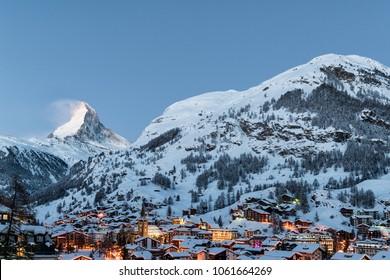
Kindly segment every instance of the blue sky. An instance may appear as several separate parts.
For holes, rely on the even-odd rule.
[[[302,64],[317,56],[328,53],[355,54],[370,57],[390,67],[390,1],[315,1],[274,1],[225,1],[188,0],[145,1],[115,0],[110,1],[88,0],[0,0],[0,134],[26,138],[34,136],[44,137],[51,132],[68,117],[67,106],[71,100],[85,101],[95,108],[104,124],[131,141],[135,141],[145,127],[163,112],[166,107],[177,101],[209,91],[234,89],[244,90],[297,65]],[[58,104],[64,104],[63,110],[59,109]]]

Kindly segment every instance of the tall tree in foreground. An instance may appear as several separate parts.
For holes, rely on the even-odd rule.
[[[16,217],[20,220],[31,219],[33,218],[31,209],[30,208],[29,194],[24,186],[18,181],[18,176],[14,175],[11,185],[7,189],[7,195],[2,198],[2,203],[10,208],[10,214],[8,226],[3,245],[3,255],[4,259],[10,259],[20,257],[26,257],[24,254],[24,244],[23,240],[20,241],[18,237],[23,235],[20,231],[20,225],[15,223]]]

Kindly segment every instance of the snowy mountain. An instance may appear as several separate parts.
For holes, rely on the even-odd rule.
[[[5,186],[10,185],[14,175],[17,174],[19,178],[28,188],[33,193],[53,184],[72,174],[80,161],[85,161],[89,158],[103,152],[111,152],[119,150],[123,150],[130,146],[129,142],[103,125],[100,121],[96,111],[87,104],[82,101],[73,113],[71,120],[54,131],[46,140],[32,139],[28,141],[7,136],[0,136],[0,186]]]
[[[41,144],[54,147],[61,152],[64,151],[68,159],[74,163],[81,159],[86,159],[90,156],[104,151],[121,150],[128,148],[130,144],[127,140],[122,137],[103,125],[100,121],[99,117],[95,110],[85,102],[81,102],[73,113],[70,121],[57,128],[54,132],[49,135],[46,142],[41,142]]]
[[[58,128],[48,137],[51,138],[57,138],[70,141],[73,140],[98,146],[99,147],[115,149],[123,149],[129,147],[130,143],[125,139],[104,126],[101,122],[95,110],[86,103],[85,102],[81,102],[78,107],[73,113],[71,120]]]
[[[295,206],[299,216],[314,219],[314,213],[319,213],[319,221],[348,226],[348,220],[339,213],[340,207],[383,207],[378,204],[382,197],[386,198],[390,189],[383,188],[375,195],[376,203],[361,196],[367,194],[367,187],[359,194],[355,190],[356,185],[371,180],[379,180],[388,173],[390,164],[389,152],[390,120],[390,69],[373,60],[357,56],[344,56],[331,54],[319,57],[285,72],[246,91],[211,92],[178,102],[169,107],[145,129],[140,138],[126,150],[113,153],[102,153],[78,164],[69,175],[37,195],[39,216],[54,219],[63,214],[101,206],[137,215],[142,199],[153,205],[153,213],[157,216],[165,217],[169,209],[176,215],[191,207],[196,208],[199,216],[212,220],[219,216],[224,217],[224,225],[229,224],[229,210],[253,197],[266,197],[280,201],[283,194],[288,194],[298,201]],[[75,137],[82,126],[79,118],[89,110],[85,107],[75,114],[71,125],[65,125],[54,133],[52,137]],[[351,199],[358,194],[360,201]]]

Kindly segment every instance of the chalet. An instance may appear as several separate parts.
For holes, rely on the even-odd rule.
[[[191,209],[182,210],[182,216],[193,216],[197,215],[197,209],[195,208],[189,208]]]
[[[226,248],[220,247],[215,247],[207,249],[208,259],[211,260],[233,260],[237,258],[239,256],[231,250]]]
[[[249,244],[253,247],[261,248],[259,247],[261,247],[263,242],[264,242],[264,240],[268,238],[268,235],[254,234],[250,239]]]
[[[362,223],[362,224],[357,225],[357,234],[362,240],[367,239],[369,231],[370,226],[366,224]]]
[[[184,227],[180,227],[173,230],[174,232],[175,237],[176,235],[183,236],[194,236],[193,232],[192,234],[192,229],[190,228]]]
[[[71,259],[74,260],[92,260],[94,259],[88,256],[80,255],[77,256]]]
[[[34,253],[34,255],[54,255],[55,253],[54,243],[49,232],[45,227],[36,225],[21,225],[20,230],[25,243],[30,247],[30,251]]]
[[[303,228],[307,228],[311,226],[312,224],[312,222],[310,221],[300,219],[296,219],[295,222],[295,226],[298,227]]]
[[[160,246],[161,251],[163,255],[164,255],[171,252],[177,252],[178,250],[178,248],[173,245],[169,244],[164,244]]]
[[[252,238],[252,236],[260,233],[260,230],[246,229],[244,231],[244,238]]]
[[[237,243],[233,240],[225,240],[223,241],[222,241],[220,245],[222,246],[220,247],[226,248],[232,250],[233,250],[233,246]]]
[[[268,251],[277,250],[281,247],[282,243],[283,242],[279,239],[275,238],[269,238],[265,239],[261,245],[261,246],[263,249]]]
[[[293,195],[289,194],[285,193],[287,194],[283,194],[280,198],[281,203],[292,203],[296,201],[295,197]]]
[[[260,257],[261,260],[265,259],[280,260],[299,260],[303,259],[302,255],[298,252],[292,251],[272,250],[274,251],[264,251],[264,256]]]
[[[371,239],[381,238],[382,236],[382,230],[380,228],[376,227],[372,227],[368,229],[368,238]]]
[[[320,260],[324,259],[325,251],[319,244],[296,243],[296,246],[291,250],[300,254],[301,254],[304,260]]]
[[[329,259],[332,260],[370,260],[370,257],[365,254],[360,254],[341,252],[337,252]]]
[[[220,242],[224,240],[232,240],[236,239],[239,235],[238,231],[236,230],[222,229],[218,229],[214,228],[216,229],[210,229],[209,231],[213,233],[212,241],[215,241]]]
[[[159,248],[161,244],[159,240],[151,238],[152,237],[143,236],[145,237],[141,237],[135,240],[135,244],[139,246],[144,248],[149,251],[155,250],[159,250]]]
[[[155,219],[155,224],[159,227],[164,225],[168,225],[173,224],[171,220],[167,219],[157,219],[156,221]]]
[[[168,260],[191,260],[192,258],[191,254],[188,252],[171,252],[164,255],[163,259]]]
[[[3,245],[7,238],[8,235],[9,239],[9,243],[16,245],[20,234],[19,228],[16,225],[12,224],[13,225],[7,224],[0,224],[0,246],[4,248]],[[12,253],[16,254],[17,256],[21,256],[21,257],[25,256],[25,251],[23,247],[19,247],[21,248],[15,248],[15,249]],[[2,248],[0,251],[0,260],[5,252]]]
[[[348,217],[349,218],[353,216],[354,208],[346,208],[344,207],[340,209],[340,213],[345,217]]]
[[[183,241],[180,246],[181,251],[187,251],[192,248],[199,247],[206,248],[210,248],[211,246],[211,241],[206,239],[190,238],[188,238]]]
[[[77,250],[77,251],[72,253],[66,254],[59,256],[59,260],[104,260],[104,258],[102,257],[96,252],[89,250]]]
[[[176,217],[172,219],[172,223],[175,225],[182,225],[186,224],[184,222],[184,218],[182,217]]]
[[[10,221],[11,213],[11,209],[5,206],[0,204],[0,222],[1,224],[8,223]]]
[[[189,210],[182,210],[182,216],[190,216],[190,214]]]
[[[372,216],[370,215],[355,215],[351,217],[351,225],[355,227],[359,225],[359,224],[363,224],[372,225]]]
[[[123,249],[123,259],[126,260],[130,259],[131,254],[136,251],[140,251],[145,250],[142,246],[134,244],[126,244]]]
[[[290,231],[296,230],[294,222],[293,222],[289,220],[283,220],[282,223],[282,227],[287,230]]]
[[[244,210],[244,216],[247,220],[260,222],[261,223],[269,223],[270,221],[269,217],[270,215],[269,213],[258,209],[254,209],[249,207]]]
[[[188,251],[190,254],[192,259],[195,260],[207,260],[208,257],[207,252],[205,248],[197,247],[195,248],[193,248]]]
[[[10,231],[10,235],[9,238],[11,242],[16,242],[18,239],[19,234],[20,236],[20,231],[18,227],[16,225],[12,224],[10,229],[9,230],[10,226],[9,224],[0,224],[0,243],[4,242],[6,238],[6,236]]]
[[[388,246],[380,242],[372,240],[365,240],[363,241],[358,241],[353,245],[354,253],[361,254],[365,254],[371,257],[382,251],[388,250]]]
[[[296,212],[297,213],[294,205],[288,204],[281,204],[277,212],[284,217],[292,216],[296,216]]]
[[[243,219],[244,217],[242,210],[238,209],[231,209],[230,211],[230,215],[232,219],[232,220]]]
[[[233,250],[236,254],[243,255],[243,254],[253,256],[258,256],[262,254],[264,254],[264,250],[262,248],[254,247],[248,244],[236,244],[233,246]]]
[[[360,215],[364,215],[371,216],[373,220],[374,219],[378,219],[380,218],[379,213],[379,211],[378,210],[368,209],[363,209],[365,210],[358,211],[359,216]]]
[[[242,238],[236,238],[235,240],[236,244],[245,244],[249,245],[250,243],[250,238],[246,238],[244,237]]]
[[[262,206],[269,207],[276,207],[277,204],[275,200],[271,199],[259,199],[256,203]]]
[[[354,236],[352,232],[350,232],[343,230],[339,230],[335,232],[335,236],[336,236],[338,240],[343,240],[348,241],[354,238]]]
[[[189,236],[177,235],[172,238],[171,243],[173,245],[178,249],[178,252],[182,252],[187,250],[188,248],[187,243],[188,245],[188,241],[186,240],[191,240],[198,239],[194,236]]]
[[[159,239],[160,240],[164,234],[160,229],[158,226],[152,224],[148,224],[148,232],[147,236],[155,239]]]
[[[153,258],[153,257],[152,253],[146,250],[143,250],[139,251],[134,251],[130,254],[129,259],[132,260],[152,260]]]
[[[213,234],[212,232],[204,230],[200,230],[198,231],[196,236],[200,239],[203,239],[212,240]]]
[[[384,212],[384,216],[385,220],[390,220],[390,210],[385,210]]]
[[[335,249],[334,239],[330,236],[325,234],[316,234],[316,239],[317,243],[321,245],[321,246],[325,251],[328,255],[330,255],[334,253]]]
[[[65,249],[68,250],[72,250],[76,248],[83,248],[87,245],[87,241],[90,239],[89,235],[81,231],[73,229],[75,230],[66,231],[68,230],[66,230],[55,233],[51,236],[55,244],[56,248],[60,250],[60,251]]]

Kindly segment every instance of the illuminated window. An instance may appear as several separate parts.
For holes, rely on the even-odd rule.
[[[16,254],[18,257],[22,257],[25,256],[24,249],[22,247],[18,247],[20,248],[17,248],[17,250]]]

